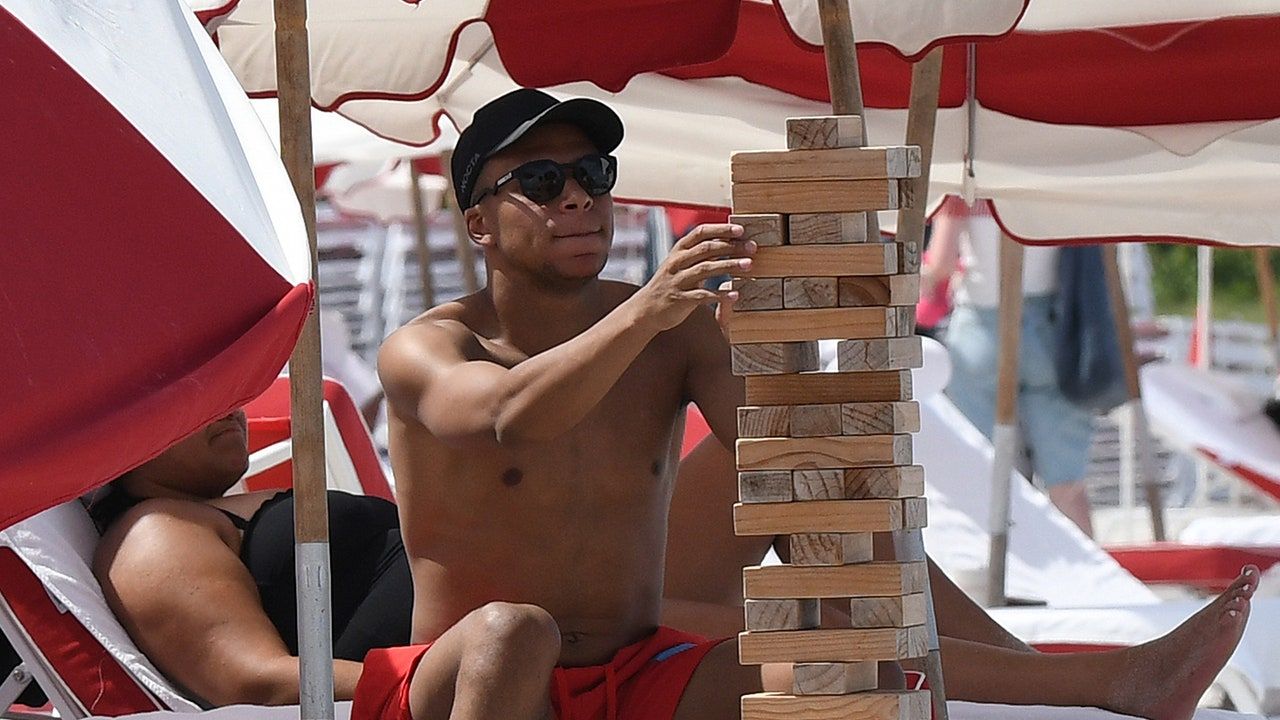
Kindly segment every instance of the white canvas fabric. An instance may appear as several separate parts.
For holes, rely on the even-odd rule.
[[[91,570],[92,559],[99,537],[87,513],[77,499],[45,511],[31,518],[0,531],[0,545],[12,548],[40,580],[57,603],[71,613],[140,684],[167,707],[184,712],[196,712],[201,708],[177,690],[138,649],[109,608],[100,587]]]

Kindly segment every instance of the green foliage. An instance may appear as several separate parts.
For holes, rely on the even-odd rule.
[[[1216,248],[1214,252],[1214,317],[1220,319],[1236,319],[1260,322],[1266,318],[1261,305],[1253,249]],[[1196,301],[1197,267],[1195,246],[1175,244],[1149,244],[1148,248],[1153,268],[1153,282],[1157,313],[1189,315],[1194,312]],[[1275,250],[1267,250],[1272,276],[1280,287],[1280,267]]]

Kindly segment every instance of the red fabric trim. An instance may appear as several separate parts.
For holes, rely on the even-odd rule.
[[[1174,543],[1155,543],[1147,545],[1106,548],[1107,552],[1123,567],[1136,577],[1146,583],[1187,584],[1212,592],[1221,592],[1233,582],[1245,565],[1254,564],[1263,572],[1280,562],[1280,548],[1217,546],[1197,546]]]
[[[10,548],[0,548],[0,577],[4,578],[0,591],[12,609],[14,614],[59,677],[84,706],[94,715],[114,716],[165,709],[156,703],[137,683],[134,679],[80,623],[72,614],[59,611],[41,583],[17,554]]]
[[[1280,481],[1275,478],[1261,473],[1246,466],[1234,463],[1224,462],[1219,455],[1201,447],[1196,450],[1215,463],[1230,470],[1252,485],[1258,490],[1280,501]],[[1193,333],[1193,351],[1198,351],[1198,333]]]
[[[1033,239],[1018,235],[1002,219],[999,209],[1000,200],[989,200],[992,216],[1004,233],[1021,244],[1029,246],[1054,246],[1131,243],[1162,243],[1233,248],[1250,247],[1227,243],[1212,239],[1191,236],[1135,235],[1090,236],[1047,239]],[[1262,244],[1251,247],[1271,247]]]
[[[394,502],[394,497],[363,419],[345,387],[335,380],[325,378],[323,388],[324,398],[333,414],[343,442],[352,461],[364,493]],[[244,406],[248,421],[250,450],[255,451],[290,437],[291,404],[289,377],[283,376],[276,379],[266,391]],[[245,480],[246,490],[287,489],[293,487],[292,462],[287,461]]]
[[[695,404],[687,405],[685,429],[681,449],[681,459],[685,456],[705,438],[712,434],[709,425]]]

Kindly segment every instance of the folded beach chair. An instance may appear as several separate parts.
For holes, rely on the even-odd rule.
[[[336,380],[324,378],[324,396],[326,452],[329,487],[353,493],[375,496],[394,501],[392,488],[388,481],[364,420],[346,389]],[[245,406],[249,424],[250,469],[239,489],[246,491],[269,489],[285,489],[292,486],[290,399],[289,376],[281,376],[260,396]]]

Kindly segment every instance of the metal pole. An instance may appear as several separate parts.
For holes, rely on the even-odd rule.
[[[906,143],[921,147],[921,175],[909,181],[915,202],[898,211],[897,240],[905,249],[904,256],[919,259],[924,237],[924,229],[943,57],[943,50],[938,46],[912,68],[911,90],[906,132]],[[925,659],[925,671],[929,681],[934,718],[945,720],[949,717],[947,706],[941,654],[931,587],[926,572],[925,585],[928,653]],[[921,529],[894,533],[895,556],[900,561],[907,559],[925,561],[926,557]],[[918,266],[910,269],[918,273]]]
[[[298,608],[300,717],[304,720],[332,720],[334,716],[329,551],[319,327],[317,314],[312,307],[290,361],[293,471],[295,498],[296,581]],[[310,72],[305,0],[274,0],[277,75],[282,157],[301,205],[309,239],[311,284],[317,283],[318,252],[316,243],[314,169],[310,117]]]
[[[1154,540],[1161,541],[1166,539],[1165,521],[1160,487],[1154,475],[1150,454],[1151,446],[1141,394],[1138,366],[1134,351],[1134,344],[1128,304],[1119,269],[1117,250],[1114,245],[1107,245],[1103,249],[1105,275],[1117,338],[1120,348],[1128,394],[1128,398],[1124,421],[1129,427],[1127,434],[1131,442],[1130,448],[1136,453],[1137,462],[1130,465],[1136,476],[1136,483],[1143,486],[1151,517]]]
[[[1207,246],[1197,246],[1197,301],[1195,325],[1195,331],[1198,344],[1198,351],[1195,366],[1201,369],[1208,369],[1212,367],[1212,307],[1213,289],[1212,285],[1213,249]]]
[[[435,303],[434,286],[431,273],[431,263],[429,241],[429,231],[422,193],[420,173],[413,161],[409,159],[411,200],[414,214],[414,231],[424,308],[432,308]]]
[[[987,589],[989,606],[997,607],[1006,604],[1005,583],[1010,517],[1011,476],[1019,445],[1017,407],[1021,324],[1023,300],[1022,285],[1024,248],[1002,232],[1000,240],[999,336],[998,381],[993,437],[994,455],[989,530],[991,534]]]

